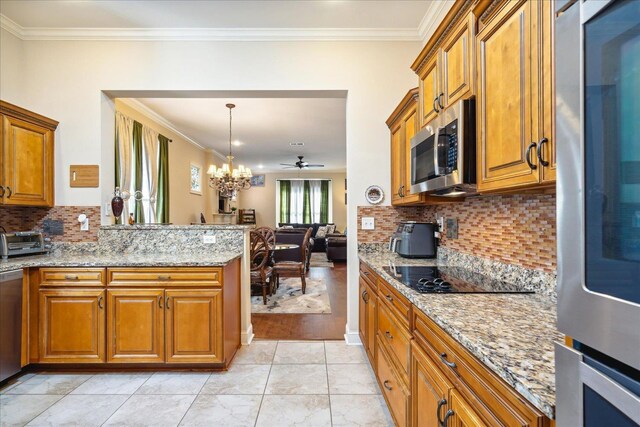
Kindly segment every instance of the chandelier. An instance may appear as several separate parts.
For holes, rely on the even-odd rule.
[[[225,105],[229,110],[229,155],[227,156],[228,162],[223,164],[219,169],[214,165],[210,166],[207,173],[210,175],[209,182],[209,186],[217,190],[221,197],[231,198],[235,200],[238,191],[248,189],[252,186],[250,180],[252,176],[251,170],[240,165],[235,170],[233,166],[232,143],[232,110],[236,106],[230,103]]]

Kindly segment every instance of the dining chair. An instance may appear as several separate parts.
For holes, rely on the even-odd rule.
[[[313,228],[308,228],[304,236],[303,243],[300,247],[301,255],[300,261],[280,261],[275,263],[274,267],[276,283],[277,288],[279,285],[279,279],[284,276],[291,277],[299,276],[301,279],[302,294],[306,294],[306,261],[309,249],[309,242]]]
[[[250,235],[250,269],[251,285],[260,286],[263,298],[263,304],[267,305],[267,294],[271,295],[270,289],[273,278],[273,274],[274,268],[269,265],[272,250],[264,236],[251,230]]]

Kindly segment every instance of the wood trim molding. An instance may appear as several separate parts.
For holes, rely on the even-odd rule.
[[[50,130],[55,131],[59,123],[59,122],[49,118],[25,109],[9,103],[5,101],[0,100],[0,113],[9,116],[34,124]]]
[[[386,121],[387,126],[391,127],[396,120],[402,115],[409,105],[412,100],[417,100],[419,95],[419,88],[416,87],[408,91],[401,101]]]

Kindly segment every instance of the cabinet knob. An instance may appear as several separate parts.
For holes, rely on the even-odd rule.
[[[169,305],[170,299],[170,297],[166,297],[165,306],[168,311],[170,308],[170,303]]]
[[[158,305],[160,309],[163,309],[163,305],[162,303],[163,299],[162,296],[158,296]]]
[[[393,299],[388,293],[385,297],[389,302],[393,302]]]
[[[438,101],[438,97],[436,97],[435,99],[434,97],[433,106],[433,110],[437,113],[441,112],[440,111],[437,106],[436,104]]]
[[[5,189],[4,186],[0,185],[0,198],[4,197],[5,193]]]
[[[549,142],[547,138],[543,137],[539,142],[538,145],[537,156],[540,164],[545,167],[549,166],[549,162],[543,159],[543,145]]]
[[[392,341],[393,337],[390,332],[391,331],[387,331],[386,330],[385,335],[390,341],[391,339]]]
[[[171,279],[171,276],[163,275],[157,276],[158,280],[166,281]]]
[[[99,309],[103,309],[104,308],[103,303],[103,296],[100,296],[98,299],[98,307]]]
[[[79,280],[79,277],[76,275],[65,275],[65,279],[68,280]]]
[[[393,389],[390,385],[389,381],[387,380],[386,379],[383,383],[383,385],[387,390],[391,391]]]

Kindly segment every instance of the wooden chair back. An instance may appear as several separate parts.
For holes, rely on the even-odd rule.
[[[276,237],[275,230],[268,227],[259,227],[252,231],[261,235],[266,239],[267,243],[270,247],[273,247],[276,243]]]
[[[260,234],[254,231],[250,231],[250,267],[251,271],[258,271],[264,269],[269,262],[271,250],[266,238]]]

